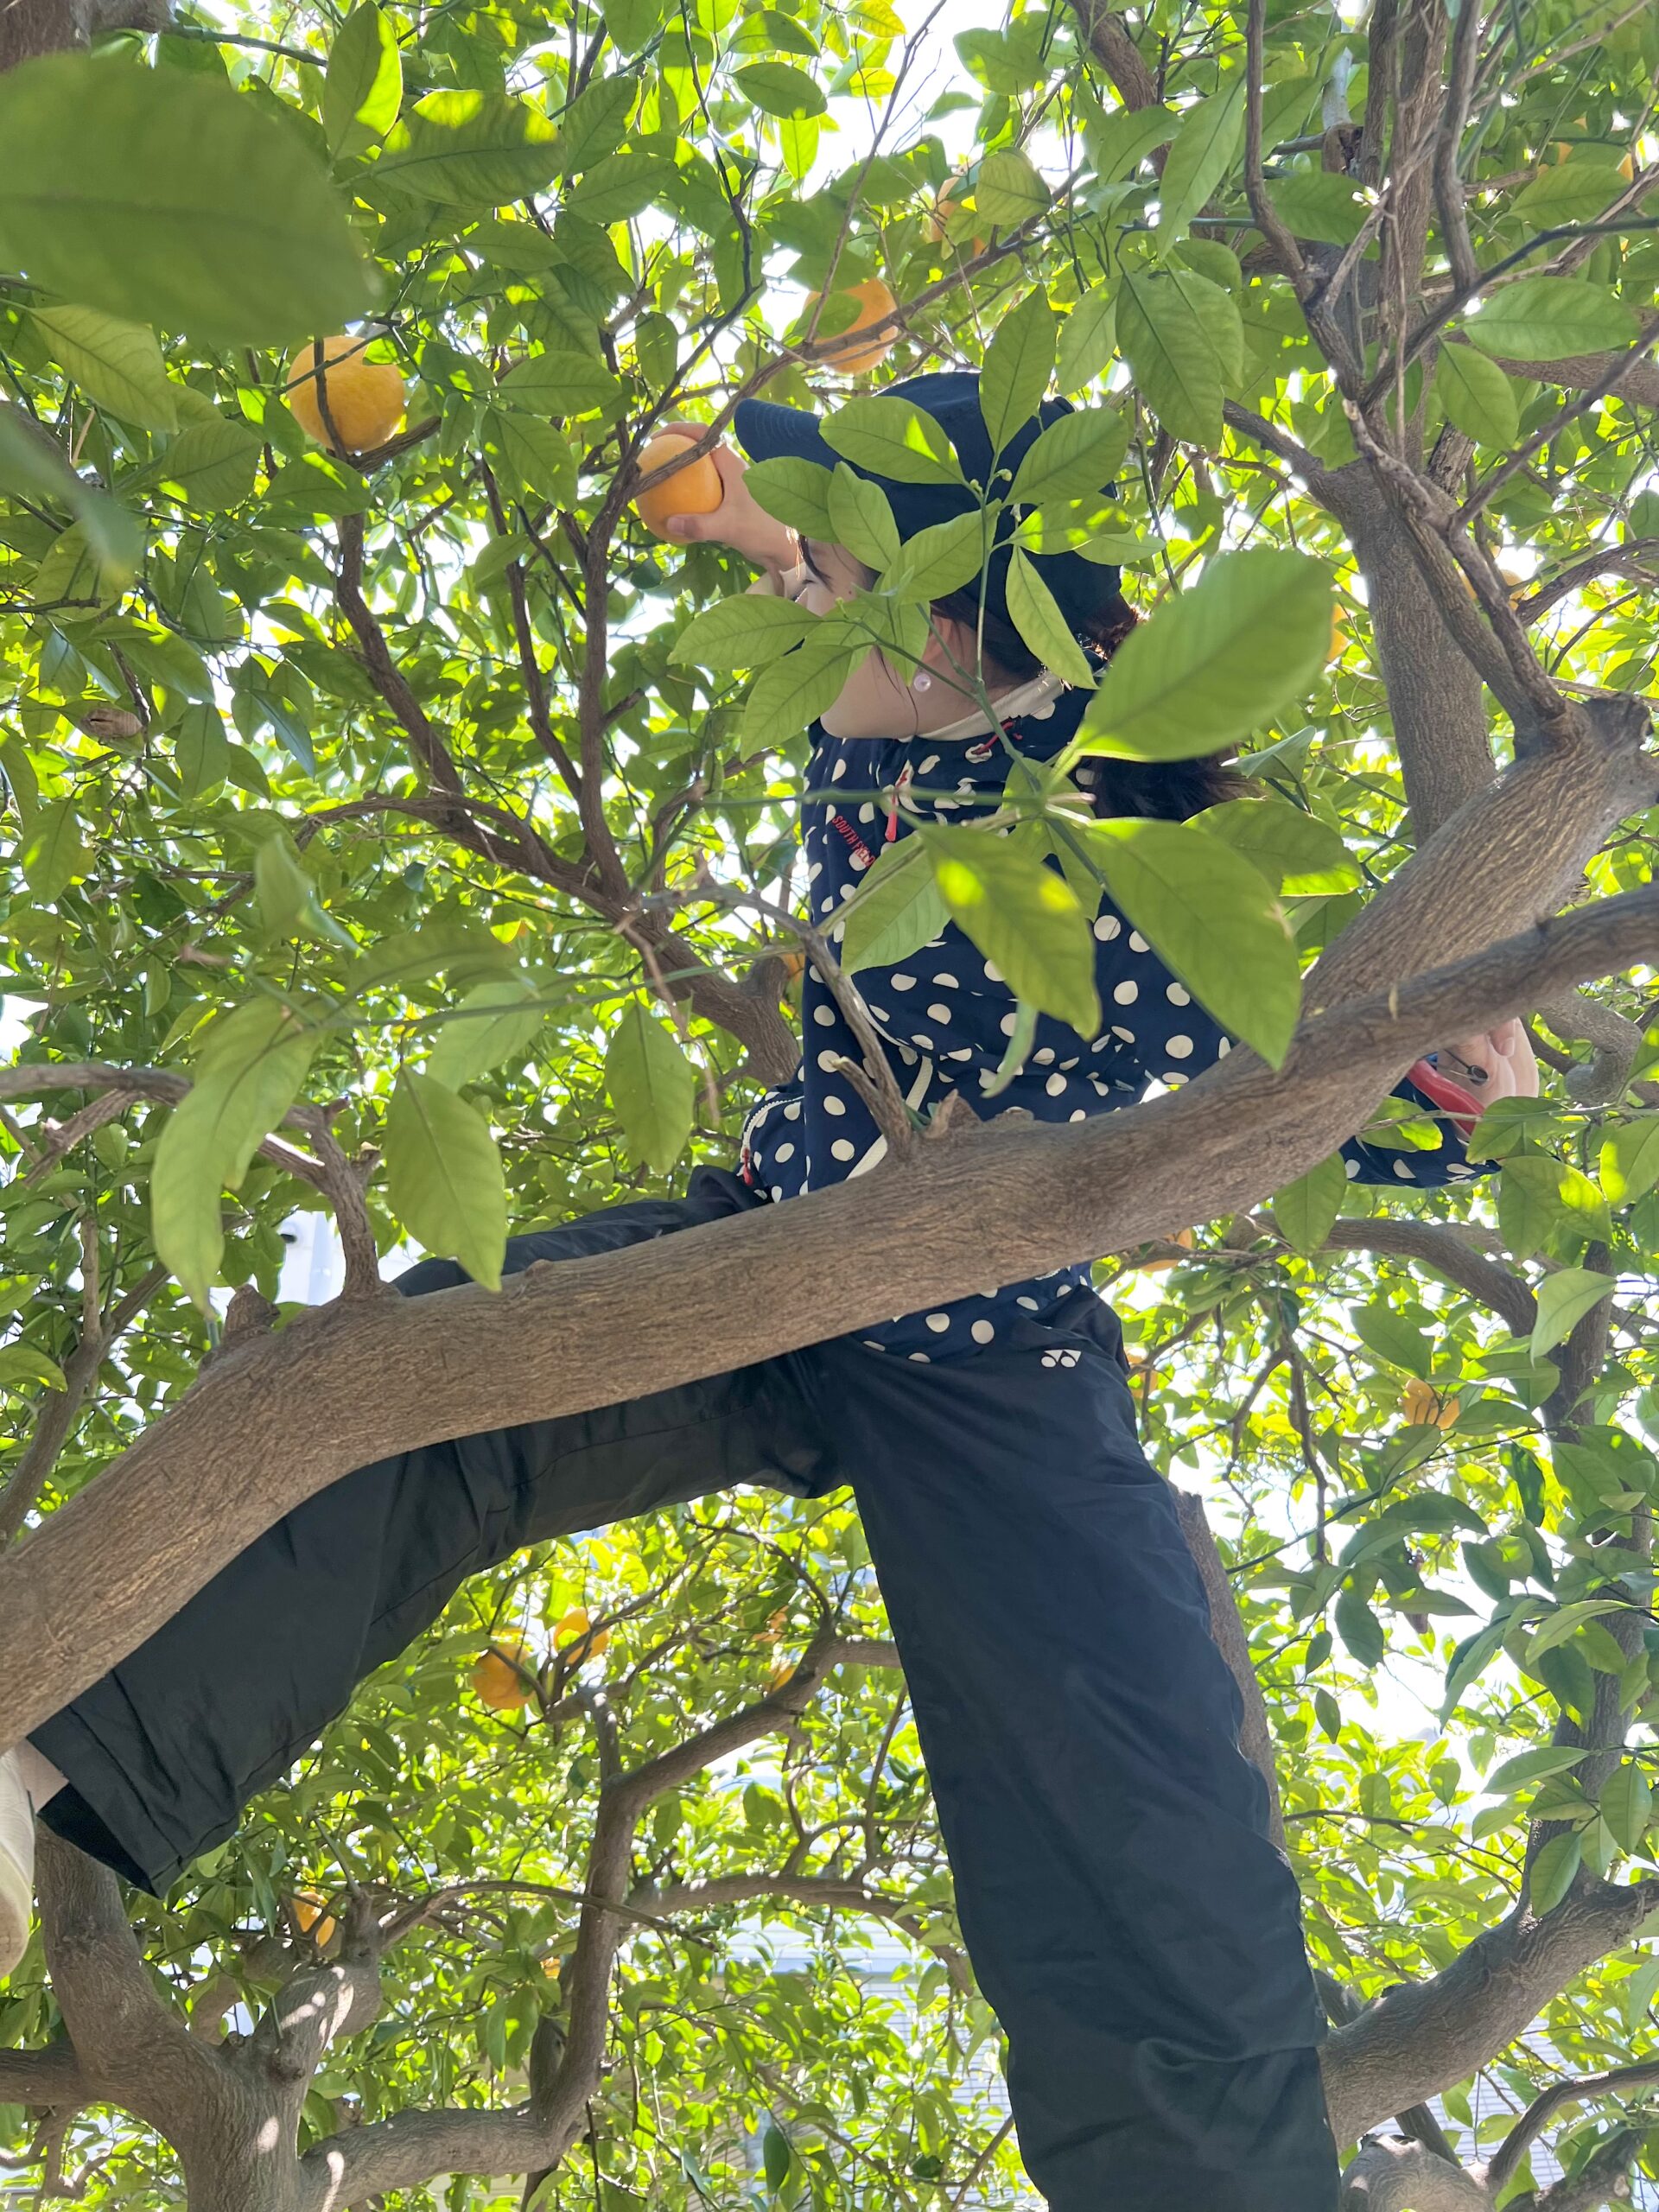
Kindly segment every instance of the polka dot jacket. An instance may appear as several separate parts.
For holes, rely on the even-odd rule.
[[[1022,1070],[995,1099],[978,1105],[1001,1065],[1015,1024],[1014,999],[1002,976],[954,924],[899,966],[859,970],[860,995],[908,1104],[924,1121],[954,1091],[987,1115],[1016,1105],[1046,1121],[1077,1120],[1138,1101],[1153,1082],[1179,1085],[1225,1055],[1230,1041],[1107,899],[1093,923],[1103,1028],[1091,1040],[1043,1014]],[[975,716],[925,739],[836,741],[816,729],[803,810],[810,916],[835,942],[842,930],[832,918],[887,844],[920,819],[966,820],[1000,804],[1012,750],[1034,760],[1053,757],[1074,733],[1085,698],[1046,673],[1001,702],[1006,718],[999,733]],[[859,1061],[860,1047],[822,981],[809,966],[803,982],[804,1061],[794,1080],[767,1093],[746,1120],[739,1168],[744,1180],[777,1201],[868,1172],[883,1158],[887,1143],[837,1065],[843,1057]],[[1046,1317],[1090,1285],[1090,1268],[1081,1264],[1036,1279],[984,1288],[932,1312],[891,1319],[864,1336],[869,1346],[920,1360],[960,1356],[994,1343],[1020,1312]],[[1471,1173],[1454,1124],[1441,1116],[1440,1149],[1399,1151],[1351,1141],[1344,1149],[1351,1179],[1431,1187]],[[1398,1093],[1432,1112],[1428,1097],[1406,1081]]]

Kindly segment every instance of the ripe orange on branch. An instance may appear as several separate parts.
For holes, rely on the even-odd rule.
[[[832,334],[820,333],[819,342],[826,344],[871,327],[893,314],[897,305],[896,297],[883,279],[872,277],[837,289],[831,299],[849,296],[857,303],[854,318],[845,327]],[[895,333],[889,333],[867,345],[843,348],[824,355],[826,365],[848,374],[861,374],[876,366],[890,353],[896,340]],[[808,320],[823,296],[814,292],[808,302]]]
[[[327,1900],[315,1891],[302,1891],[296,1894],[292,1902],[294,1917],[302,1933],[309,1936],[319,1950],[326,1948],[334,1934],[337,1923],[334,1918],[327,1910]]]
[[[1459,1402],[1456,1394],[1443,1393],[1421,1378],[1414,1376],[1407,1382],[1401,1400],[1401,1410],[1409,1426],[1434,1426],[1444,1431],[1451,1429],[1459,1417]]]
[[[724,488],[711,453],[705,453],[659,484],[651,486],[635,496],[633,505],[643,523],[656,537],[673,542],[666,524],[674,516],[714,513],[722,505]],[[698,426],[668,427],[649,440],[636,457],[636,465],[642,478],[677,458],[684,444],[702,435]]]
[[[520,1638],[485,1653],[471,1672],[471,1687],[482,1703],[494,1710],[512,1710],[527,1704],[534,1692],[524,1675],[536,1672],[530,1646]]]
[[[353,454],[367,452],[388,441],[404,418],[406,398],[404,378],[395,365],[366,359],[369,337],[340,334],[301,347],[288,365],[286,397],[291,411],[310,437],[331,450]],[[324,411],[324,400],[340,442],[330,435]]]
[[[597,1656],[606,1649],[612,1638],[608,1627],[591,1632],[591,1619],[588,1608],[578,1606],[566,1612],[554,1627],[555,1650],[562,1653],[582,1646],[582,1655],[585,1659]]]

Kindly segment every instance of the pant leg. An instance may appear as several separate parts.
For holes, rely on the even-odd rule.
[[[291,1512],[232,1560],[164,1626],[30,1738],[71,1784],[43,1813],[48,1824],[153,1891],[162,1892],[196,1855],[232,1833],[244,1804],[304,1751],[372,1670],[399,1652],[435,1618],[464,1578],[531,1541],[575,1532],[748,1480],[808,1489],[818,1462],[788,1359],[756,1365],[589,1413],[474,1435],[385,1459],[342,1478]],[[507,1270],[586,1255],[682,1229],[754,1202],[733,1177],[705,1170],[686,1199],[626,1205],[508,1244]],[[453,1262],[424,1261],[397,1281],[413,1296],[463,1281]]]
[[[1023,1320],[980,1355],[925,1364],[841,1339],[814,1352],[827,1423],[850,1476],[906,1676],[955,1881],[961,1926],[978,1978],[1009,2039],[1009,2094],[1027,2168],[1055,2212],[1335,2212],[1338,2173],[1314,2055],[1320,2031],[1290,1868],[1266,1836],[1266,1788],[1237,1749],[1238,1694],[1209,1634],[1206,1603],[1166,1484],[1141,1454],[1110,1315],[1082,1294],[1070,1329]]]

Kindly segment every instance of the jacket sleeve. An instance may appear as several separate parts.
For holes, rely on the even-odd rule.
[[[953,923],[921,951],[895,968],[861,970],[856,980],[874,1020],[895,1046],[927,1053],[941,1075],[983,1115],[1014,1103],[1046,1120],[1066,1120],[1137,1102],[1152,1083],[1179,1086],[1224,1057],[1232,1041],[1108,899],[1103,900],[1093,925],[1102,1027],[1089,1040],[1050,1016],[1041,1015],[1021,1072],[999,1095],[988,1098],[1015,1028],[1014,998],[1000,973]],[[1484,1171],[1470,1164],[1458,1124],[1408,1077],[1395,1087],[1395,1094],[1440,1131],[1433,1149],[1389,1146],[1354,1137],[1341,1147],[1350,1179],[1372,1184],[1436,1188]]]

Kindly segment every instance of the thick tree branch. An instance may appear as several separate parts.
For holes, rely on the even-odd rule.
[[[1624,2091],[1659,2082],[1659,2061],[1647,2061],[1590,2077],[1569,2078],[1554,2084],[1535,2100],[1505,2137],[1487,2166],[1484,2180],[1495,2201],[1510,2180],[1530,2146],[1560,2107],[1567,2103],[1584,2103]]]

